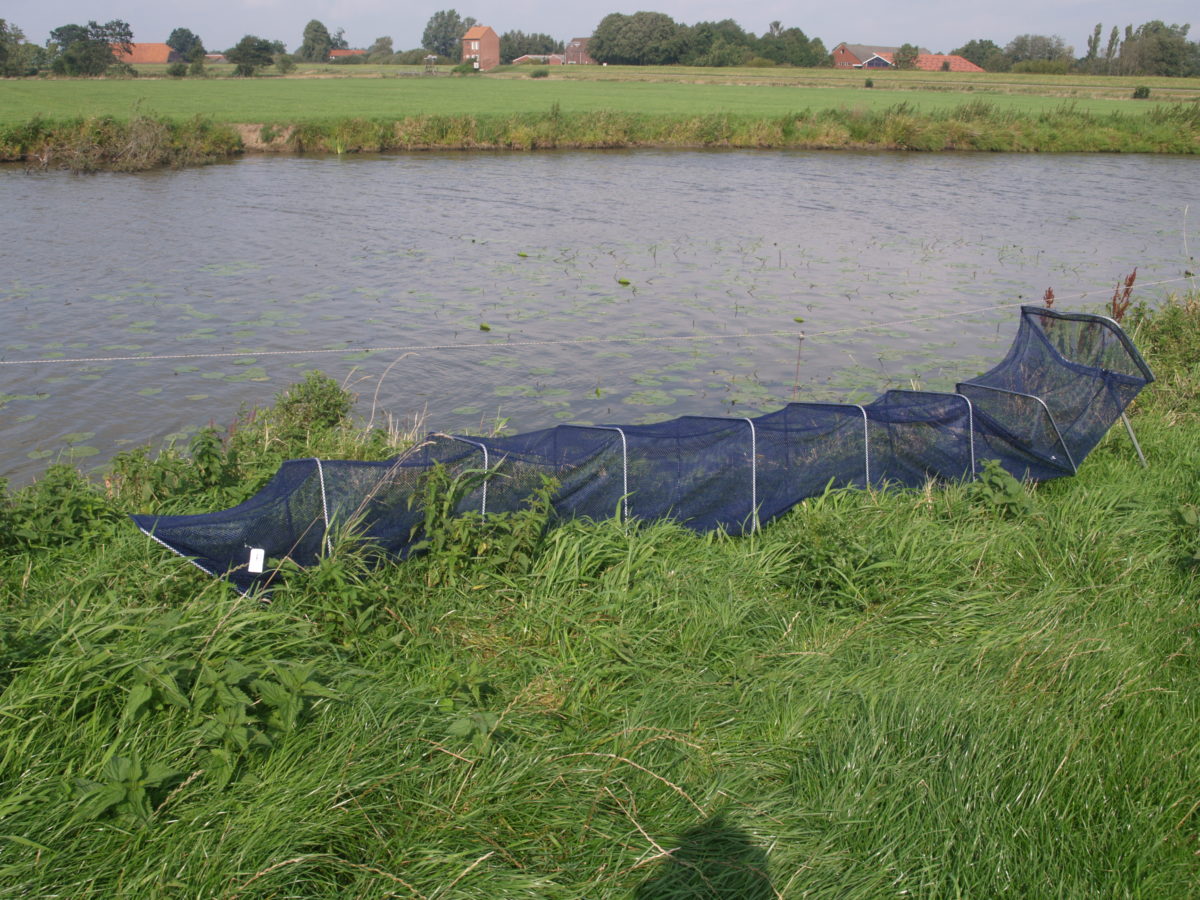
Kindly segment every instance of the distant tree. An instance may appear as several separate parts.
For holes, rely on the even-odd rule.
[[[236,45],[225,52],[226,59],[235,64],[234,75],[242,77],[251,77],[259,70],[274,64],[275,60],[277,43],[252,35],[246,35]]]
[[[1003,54],[1002,48],[994,42],[988,39],[973,39],[966,44],[952,51],[953,55],[958,55],[983,68],[987,69],[987,60],[994,54]]]
[[[768,31],[758,41],[754,51],[759,55],[780,64],[804,67],[814,67],[824,65],[829,55],[820,39],[809,39],[801,29],[793,27],[784,29],[780,22],[772,22]]]
[[[682,48],[684,26],[680,26],[668,15],[655,12],[638,12],[632,15],[613,13],[605,17],[595,29],[588,46],[588,54],[599,63],[646,65],[661,65],[677,62]]]
[[[894,54],[893,61],[896,68],[908,70],[914,69],[920,52],[918,47],[910,43],[905,43],[898,48]]]
[[[90,20],[86,26],[66,25],[53,30],[50,36],[52,43],[58,46],[58,52],[51,67],[57,74],[91,76],[101,75],[118,63],[113,49],[120,49],[127,53],[132,51],[133,35],[130,26],[122,20],[112,20],[102,25]]]
[[[188,63],[188,75],[194,77],[205,77],[206,73],[205,62],[205,52],[203,46],[194,47],[189,57]]]
[[[1005,52],[1001,49],[988,54],[983,65],[984,69],[989,72],[1001,73],[1010,71],[1012,67],[1012,62]]]
[[[296,62],[294,57],[288,54],[274,54],[274,64],[277,71],[281,74],[285,75],[295,70],[296,66]]]
[[[349,45],[347,40],[344,35],[346,33],[344,28],[339,27],[335,33],[331,36],[331,49],[349,49]]]
[[[676,61],[689,65],[706,66],[723,66],[740,65],[754,54],[750,47],[758,42],[752,34],[748,34],[733,20],[727,19],[717,22],[701,22],[689,27],[680,25],[679,36],[679,49]]]
[[[477,23],[473,18],[461,18],[454,8],[435,12],[429,20],[422,35],[422,47],[439,56],[458,58],[461,53],[461,39],[466,32]]]
[[[1104,64],[1106,73],[1111,73],[1116,62],[1120,44],[1120,32],[1118,26],[1114,25],[1110,34],[1105,53]]]
[[[382,36],[375,39],[368,49],[367,56],[368,61],[373,63],[388,62],[394,54],[393,41],[390,36]]]
[[[28,43],[22,30],[0,18],[0,77],[15,77],[36,74],[42,53],[40,48]]]
[[[60,51],[74,43],[88,39],[88,28],[77,24],[67,24],[54,29],[50,33],[49,41]]]
[[[564,52],[564,44],[547,34],[540,33],[528,34],[518,30],[506,32],[499,37],[501,62],[507,64],[524,55],[546,55]]]
[[[308,22],[304,29],[302,42],[295,55],[299,59],[312,62],[324,62],[328,60],[333,44],[329,31],[323,23],[315,19]]]
[[[1121,43],[1118,67],[1121,74],[1132,74],[1158,76],[1187,76],[1200,74],[1200,44],[1192,43],[1187,40],[1189,25],[1167,25],[1160,20],[1153,20],[1135,28],[1127,28],[1125,41]]]
[[[1034,60],[1056,61],[1073,58],[1073,48],[1065,44],[1062,38],[1056,35],[1051,36],[1030,34],[1016,36],[1005,48],[1005,53],[1013,64]]]
[[[1098,22],[1094,28],[1092,35],[1087,39],[1087,51],[1082,61],[1090,66],[1098,60],[1103,24]]]
[[[200,38],[187,28],[176,28],[171,33],[166,42],[168,46],[175,50],[185,59],[189,60],[193,59],[192,54],[196,48],[200,48],[200,52],[204,53],[203,44]]]
[[[7,65],[10,55],[15,53],[15,49],[24,39],[24,35],[18,27],[14,26],[10,27],[5,19],[0,19],[0,72]]]

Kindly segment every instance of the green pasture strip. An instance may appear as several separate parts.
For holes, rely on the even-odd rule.
[[[502,66],[487,73],[486,79],[528,79],[532,70],[545,69],[550,80],[621,82],[668,82],[698,84],[727,84],[862,88],[869,77],[876,88],[915,90],[1041,94],[1068,98],[1084,96],[1129,99],[1135,86],[1148,86],[1159,99],[1194,99],[1200,95],[1200,78],[1179,78],[1132,76],[1055,75],[1000,73],[953,73],[897,70],[878,72],[824,68],[754,67],[620,66],[554,66]],[[302,63],[288,78],[387,78],[424,76],[422,66],[352,65]],[[157,78],[165,75],[166,65],[139,65],[139,73]],[[232,77],[233,65],[215,65],[207,68],[209,77]],[[434,73],[439,77],[447,77],[449,66],[442,66]],[[262,77],[279,77],[271,73]]]
[[[545,531],[499,517],[488,533],[448,522],[438,553],[381,568],[347,543],[310,572],[291,572],[269,606],[240,597],[135,531],[125,512],[205,512],[244,500],[290,455],[389,457],[407,438],[354,428],[337,385],[315,376],[228,433],[202,432],[189,457],[125,453],[97,485],[62,467],[0,503],[0,854],[0,881],[10,895],[572,898],[879,896],[1195,896],[1200,806],[1200,296],[1126,321],[1157,376],[1132,415],[1151,466],[1143,469],[1119,427],[1088,457],[1077,476],[1023,489],[1027,504],[1005,504],[973,484],[931,485],[926,490],[837,492],[809,500],[753,537],[696,536],[672,524],[570,523]]]
[[[556,103],[563,112],[608,111],[678,116],[724,113],[768,117],[815,109],[882,110],[902,102],[925,114],[948,110],[979,97],[1005,111],[1038,114],[1053,111],[1068,103],[1076,110],[1101,115],[1117,112],[1141,116],[1156,105],[1143,101],[1005,93],[920,90],[865,89],[860,86],[801,87],[773,84],[763,85],[508,78],[413,78],[318,78],[67,80],[0,80],[0,124],[17,124],[39,117],[51,120],[90,116],[129,117],[138,113],[181,120],[203,115],[220,122],[284,124],[332,118],[398,118],[415,115],[507,115],[545,112]]]

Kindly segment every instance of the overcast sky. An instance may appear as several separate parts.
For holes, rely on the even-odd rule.
[[[683,24],[732,18],[746,30],[761,35],[775,19],[821,39],[830,50],[839,42],[885,45],[917,44],[934,52],[948,52],[975,38],[989,38],[1002,46],[1019,34],[1059,35],[1082,56],[1095,23],[1104,23],[1104,41],[1113,25],[1136,25],[1158,18],[1170,24],[1200,23],[1200,4],[1195,0],[1149,0],[1137,4],[1090,0],[1014,0],[977,6],[949,0],[861,0],[855,3],[798,4],[781,0],[759,0],[752,13],[735,0],[653,0],[630,5],[607,0],[462,0],[451,6],[444,0],[400,4],[390,0],[42,0],[10,0],[0,7],[0,16],[22,29],[29,40],[44,44],[50,30],[61,25],[121,19],[131,24],[135,41],[164,42],[175,27],[187,27],[200,36],[209,50],[226,50],[247,33],[284,42],[291,51],[300,45],[305,24],[315,17],[333,32],[342,27],[351,47],[367,47],[377,36],[392,36],[396,50],[418,48],[426,22],[438,10],[452,8],[502,33],[511,30],[546,33],[560,40],[589,35],[604,16],[613,12],[630,14],[642,9],[664,12]]]

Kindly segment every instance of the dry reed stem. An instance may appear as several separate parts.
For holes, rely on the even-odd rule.
[[[483,862],[495,854],[496,851],[491,851],[478,858],[465,869],[452,881],[438,892],[432,896],[437,897],[444,891],[448,891],[456,885],[473,870]]]
[[[702,815],[704,815],[704,810],[681,787],[634,761],[616,754],[595,752],[581,752],[554,758],[556,761],[568,759],[582,756],[604,758],[627,764],[649,775],[669,787],[682,797]]]

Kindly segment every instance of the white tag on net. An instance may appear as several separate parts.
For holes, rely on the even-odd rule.
[[[252,574],[260,574],[264,571],[265,553],[264,549],[260,548],[250,548],[248,567],[248,572]]]

